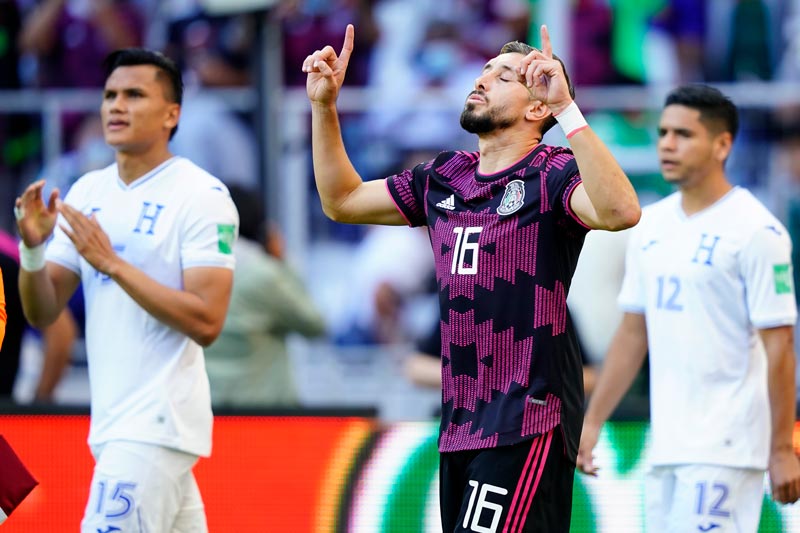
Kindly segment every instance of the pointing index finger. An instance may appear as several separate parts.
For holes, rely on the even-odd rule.
[[[549,37],[549,33],[546,25],[543,24],[540,31],[542,47],[541,50],[543,55],[549,59],[553,58],[552,47],[551,42]]]
[[[346,31],[344,41],[340,55],[340,59],[346,63],[349,63],[349,59],[354,47],[354,26],[351,24],[347,24]]]

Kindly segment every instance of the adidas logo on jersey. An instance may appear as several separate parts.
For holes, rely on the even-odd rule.
[[[452,211],[455,210],[454,194],[452,194],[447,198],[437,203],[436,207]]]

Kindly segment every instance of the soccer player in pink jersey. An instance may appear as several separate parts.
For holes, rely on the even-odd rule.
[[[633,186],[608,150],[587,124],[573,99],[574,91],[561,61],[553,53],[546,27],[541,30],[542,50],[518,42],[508,43],[478,74],[461,116],[461,127],[478,136],[478,152],[446,151],[427,162],[383,180],[363,182],[349,160],[341,136],[336,103],[353,47],[354,28],[348,25],[341,53],[328,46],[311,54],[303,63],[312,113],[312,140],[315,177],[324,212],[335,221],[351,223],[427,226],[435,258],[441,312],[443,401],[440,440],[440,500],[443,531],[568,532],[575,462],[582,420],[583,397],[580,356],[571,323],[567,320],[566,297],[585,234],[592,228],[619,230],[636,224],[641,212]],[[571,149],[542,145],[543,134],[558,122],[568,137]]]

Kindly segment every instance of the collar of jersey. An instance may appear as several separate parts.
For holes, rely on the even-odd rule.
[[[712,210],[726,202],[737,193],[737,191],[741,189],[738,185],[734,185],[728,192],[711,204],[701,210],[690,215],[687,215],[684,211],[681,204],[682,193],[677,196],[677,201],[675,205],[679,218],[684,221],[689,221],[702,216],[706,213]]]
[[[120,178],[118,173],[117,180],[120,187],[124,190],[128,190],[133,189],[149,181],[170,165],[181,158],[178,156],[172,156],[172,157],[163,162],[152,170],[133,181],[131,184],[127,184]]]
[[[475,174],[475,180],[483,182],[489,182],[494,181],[528,165],[530,158],[544,145],[541,143],[537,143],[530,151],[519,160],[508,167],[492,174],[481,174],[476,167]]]

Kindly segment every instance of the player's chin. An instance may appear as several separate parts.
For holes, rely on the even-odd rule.
[[[665,169],[662,168],[662,176],[664,180],[668,183],[672,184],[679,185],[685,181],[685,176],[674,171]]]
[[[137,143],[131,141],[129,138],[120,136],[106,135],[105,140],[106,144],[114,150],[120,152],[133,151],[135,146],[137,146]]]
[[[104,134],[104,139],[107,145],[115,149],[124,147],[127,143],[128,139],[124,136],[116,132],[110,132],[106,131]]]

